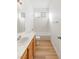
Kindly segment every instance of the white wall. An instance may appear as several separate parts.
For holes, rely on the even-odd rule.
[[[48,18],[44,18],[40,17],[42,18],[33,18],[34,24],[34,31],[40,34],[41,35],[49,35],[46,33],[49,33],[49,25]],[[49,0],[30,0],[33,8],[33,13],[37,12],[42,12],[45,11],[43,12],[47,11],[45,9],[49,7],[48,4],[49,4]],[[33,14],[33,15],[34,15],[35,14]]]
[[[50,25],[51,41],[55,48],[58,55],[59,55],[59,59],[61,54],[61,44],[60,43],[61,43],[61,40],[57,39],[57,36],[61,36],[61,30],[60,27],[61,27],[61,24],[60,21],[61,21],[61,12],[60,12],[61,11],[61,3],[60,3],[61,1],[60,0],[24,0],[24,3],[23,3],[22,10],[26,13],[25,24],[26,24],[26,30],[25,31],[26,31],[26,34],[27,32],[31,32],[33,27],[33,13],[34,11],[33,11],[35,8],[48,8],[49,7],[49,11],[52,15],[51,14],[52,18],[49,19],[50,20],[51,19],[52,21],[50,21],[49,23],[47,23],[47,25]],[[40,23],[36,24],[36,25],[41,24],[40,28],[43,30],[39,30],[41,32],[43,33],[43,32],[49,32],[48,30],[45,30],[45,29],[48,29],[49,27],[48,26],[45,26],[45,28],[44,29],[42,29],[42,27],[41,26],[46,24],[44,24],[46,22],[42,21],[41,20],[39,21]],[[37,30],[38,30],[38,27]],[[57,22],[59,22],[57,23]],[[50,3],[49,3],[50,2]],[[41,23],[42,22],[42,23]],[[35,28],[36,29],[36,28]],[[44,33],[45,34],[45,33]]]
[[[48,9],[46,8],[38,8],[34,9],[34,20],[33,18],[34,24],[34,31],[37,32],[41,33],[45,33],[49,32],[49,24],[48,20],[49,22],[48,17]],[[41,14],[41,12],[44,12],[45,13],[45,17],[44,18]],[[35,14],[39,15],[40,16],[35,16]]]
[[[33,7],[34,8],[45,8],[50,7],[48,5],[50,0],[30,0]]]
[[[26,30],[25,28],[26,33],[29,32],[31,32],[33,28],[33,23],[34,19],[33,21],[34,17],[33,19],[33,13],[35,8],[40,8],[40,9],[44,8],[48,8],[48,6],[49,2],[48,4],[49,0],[23,0],[23,5],[22,3],[21,8],[19,5],[19,9],[25,12],[26,16],[25,20],[25,24]],[[44,31],[44,34],[48,32],[49,32],[48,25],[48,21],[47,23],[48,19],[47,20],[45,19],[39,19],[39,21],[34,24],[37,25],[41,25],[39,26],[34,27],[35,29],[35,31],[43,33]]]
[[[25,20],[25,32],[27,33],[32,32],[33,26],[33,8],[30,0],[24,0],[23,5],[21,9],[25,12],[26,15]]]
[[[59,37],[57,36],[61,36],[61,31],[60,27],[61,29],[60,25],[61,27],[60,23],[60,19],[59,21],[58,19],[59,23],[50,23],[51,36],[51,41],[54,46],[54,48],[55,48],[57,53],[60,59],[61,53],[61,40],[57,38]]]
[[[25,30],[25,19],[24,19],[20,17],[20,18],[17,19],[17,33],[24,32]]]
[[[22,15],[24,12],[21,7],[23,7],[19,5],[19,2],[17,5],[17,33],[25,32],[25,17],[22,17]]]
[[[26,9],[26,24],[25,22],[26,26],[26,33],[29,32],[31,32],[33,27],[33,16],[32,15],[33,11],[30,7],[27,11]]]
[[[61,0],[51,0],[49,6],[49,11],[51,15],[50,16],[50,20],[49,18],[50,23],[50,27],[51,39],[52,44],[53,44],[56,51],[60,59],[61,57],[61,40],[56,37],[61,36]]]

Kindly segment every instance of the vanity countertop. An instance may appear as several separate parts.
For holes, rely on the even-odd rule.
[[[30,33],[23,35],[23,37],[19,40],[17,42],[17,59],[20,59],[24,52],[25,51],[32,40],[34,36],[34,35],[33,31],[32,33]],[[24,39],[23,40],[23,38],[24,38]]]

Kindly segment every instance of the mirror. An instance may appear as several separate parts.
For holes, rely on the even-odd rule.
[[[20,11],[16,14],[18,15],[17,20],[17,33],[25,32],[25,12],[20,12]]]

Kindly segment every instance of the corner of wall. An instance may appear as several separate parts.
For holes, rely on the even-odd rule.
[[[54,48],[56,52],[58,57],[60,58],[58,59],[61,59],[61,56],[58,51],[54,42],[53,43],[53,38],[51,38],[51,41],[52,45]]]

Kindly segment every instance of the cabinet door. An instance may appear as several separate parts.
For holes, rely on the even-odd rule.
[[[26,50],[21,58],[22,59],[28,59],[27,56],[27,48]]]
[[[32,42],[32,47],[33,57],[34,59],[35,51],[35,44],[36,46],[35,41],[35,35]]]
[[[33,59],[33,55],[32,46],[32,41],[28,47],[28,59]]]
[[[35,56],[35,52],[36,46],[35,48],[36,44],[36,37],[34,35],[34,54]]]

